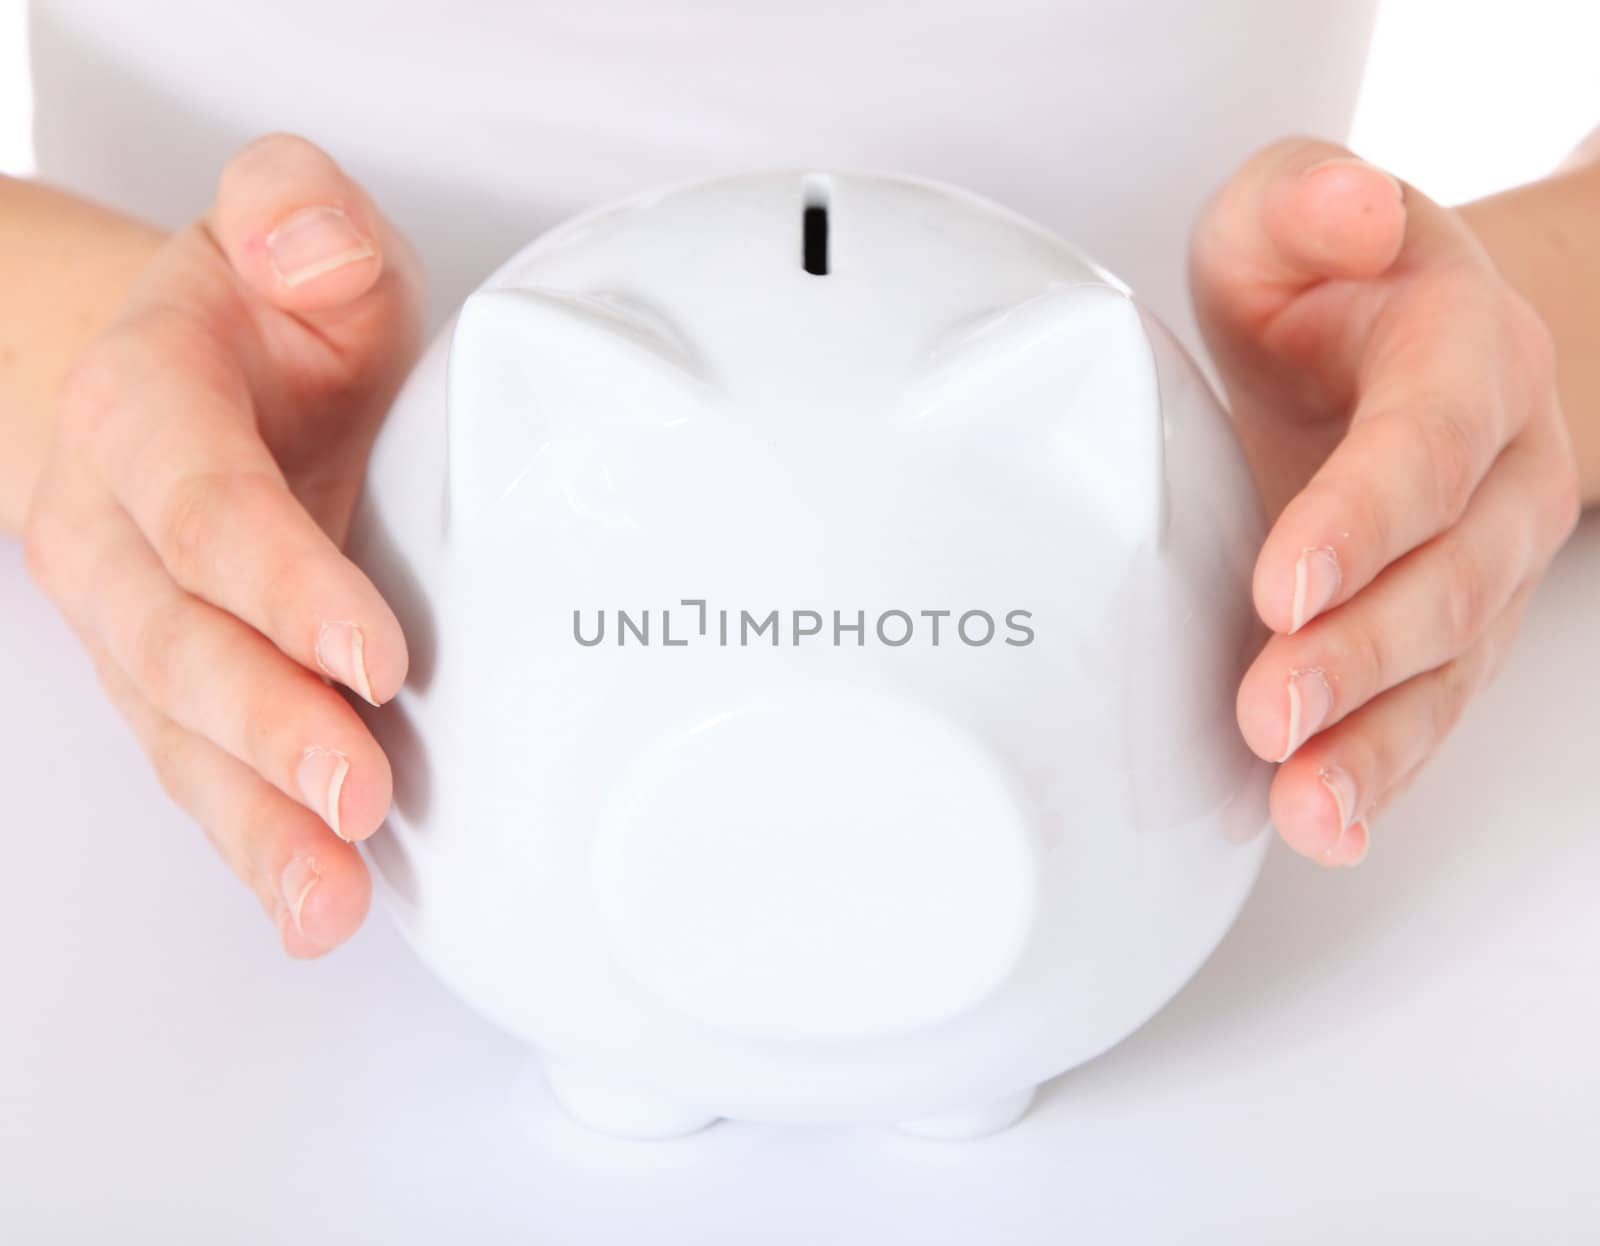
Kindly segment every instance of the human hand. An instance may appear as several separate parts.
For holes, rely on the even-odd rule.
[[[321,674],[377,704],[395,695],[406,673],[407,653],[399,623],[368,579],[339,552],[373,438],[420,345],[421,273],[411,249],[329,157],[302,139],[274,135],[244,147],[225,168],[210,213],[166,242],[145,268],[111,327],[77,361],[62,392],[51,449],[23,531],[29,570],[66,616],[94,660],[101,681],[138,736],[167,792],[200,823],[233,870],[259,896],[291,956],[316,956],[348,938],[367,913],[371,883],[352,842],[373,833],[390,808],[391,774],[383,753],[354,710]]]
[[[1502,661],[1530,593],[1579,516],[1576,468],[1558,404],[1551,337],[1531,306],[1510,287],[1462,219],[1335,145],[1293,138],[1270,146],[1248,160],[1205,211],[1192,240],[1191,275],[1197,314],[1228,391],[1233,419],[1274,521],[1253,572],[1254,607],[1274,634],[1242,680],[1237,699],[1238,724],[1251,750],[1280,765],[1269,797],[1273,821],[1289,845],[1324,865],[1355,865],[1366,857],[1371,817],[1407,785]]]

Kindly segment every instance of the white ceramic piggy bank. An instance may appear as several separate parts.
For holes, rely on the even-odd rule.
[[[395,703],[370,717],[395,764],[396,808],[369,855],[403,931],[429,966],[476,1008],[539,1051],[557,1099],[578,1119],[617,1133],[665,1137],[717,1119],[885,1122],[939,1137],[975,1136],[1015,1121],[1038,1083],[1103,1051],[1152,1016],[1199,967],[1242,905],[1265,847],[1265,776],[1232,725],[1235,683],[1259,642],[1247,582],[1262,530],[1256,497],[1222,411],[1180,347],[1113,280],[1048,233],[982,199],[936,184],[893,177],[762,173],[676,189],[594,212],[539,239],[473,294],[410,379],[376,448],[352,549],[398,611],[412,644],[412,675]]]

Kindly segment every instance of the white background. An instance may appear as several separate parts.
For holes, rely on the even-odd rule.
[[[287,964],[200,837],[171,812],[59,621],[31,600],[14,547],[0,541],[0,773],[0,967],[0,1241],[354,1241],[829,1243],[1295,1242],[1593,1243],[1600,1240],[1600,809],[1593,776],[1600,757],[1600,517],[1591,516],[1552,570],[1511,661],[1415,788],[1386,815],[1372,858],[1361,870],[1329,876],[1277,849],[1233,933],[1181,998],[1126,1044],[1052,1086],[1014,1131],[973,1147],[933,1145],[879,1131],[779,1130],[728,1124],[675,1144],[626,1144],[566,1124],[532,1082],[523,1123],[505,1107],[522,1052],[457,1005],[413,962],[380,918],[342,954],[312,967]],[[1589,1],[1470,5],[1396,0],[1383,12],[1355,146],[1446,201],[1468,197],[1544,172],[1600,119],[1600,6]],[[0,168],[27,168],[15,0],[0,2]],[[98,831],[63,840],[63,823]]]
[[[1443,202],[1457,202],[1539,176],[1560,161],[1600,120],[1600,4],[1594,0],[1384,0],[1351,144],[1364,156],[1391,169]],[[21,0],[0,0],[0,172],[27,172],[30,167],[27,127],[28,100]]]

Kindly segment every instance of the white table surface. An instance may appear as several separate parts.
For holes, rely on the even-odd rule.
[[[518,1077],[523,1053],[424,974],[381,912],[346,950],[316,964],[287,962],[256,905],[228,876],[198,832],[169,807],[65,630],[27,582],[14,545],[0,551],[0,1242],[692,1242],[697,1243],[1586,1242],[1600,1238],[1600,520],[1591,516],[1563,554],[1530,612],[1517,652],[1419,783],[1383,820],[1366,866],[1328,874],[1275,847],[1253,899],[1217,955],[1173,1005],[1120,1048],[1055,1082],[1020,1127],[979,1144],[937,1144],[886,1132],[721,1125],[684,1141],[633,1144],[588,1133],[560,1118],[538,1082]]]

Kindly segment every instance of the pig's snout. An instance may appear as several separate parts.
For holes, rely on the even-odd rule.
[[[1032,929],[1037,875],[1032,821],[1004,769],[977,738],[932,710],[855,687],[788,689],[692,722],[638,760],[594,842],[593,868],[603,919],[619,962],[644,989],[675,1010],[706,1025],[754,1036],[824,1040],[927,1028],[971,1009],[999,985],[1017,961]]]

